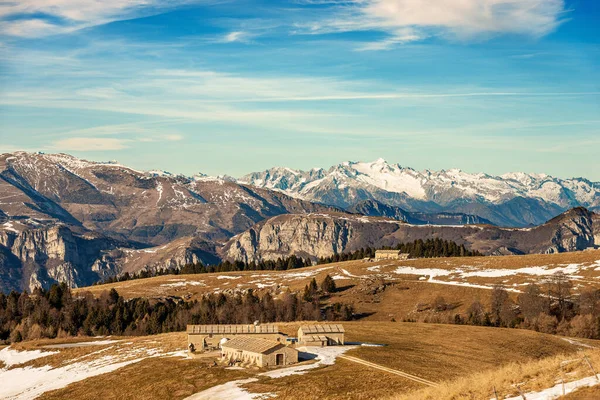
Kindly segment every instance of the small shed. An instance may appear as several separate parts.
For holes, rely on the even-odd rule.
[[[239,362],[243,365],[255,365],[261,367],[283,366],[298,363],[298,351],[295,349],[284,344],[274,341],[255,337],[243,336],[239,336],[227,341],[221,345],[221,355],[223,360],[234,362]]]
[[[220,343],[222,339],[232,339],[238,336],[248,336],[261,338],[277,342],[281,342],[285,343],[287,335],[281,333],[277,325],[269,324],[248,324],[244,325],[187,325],[188,343],[188,347],[192,353],[209,349],[216,349],[220,347]]]
[[[309,325],[301,326],[298,331],[298,344],[306,346],[325,346],[344,345],[344,336],[345,330],[341,324],[320,324],[318,325]]]
[[[405,260],[409,258],[409,254],[407,253],[402,253],[401,251],[397,250],[376,250],[375,255],[375,261],[388,260]]]

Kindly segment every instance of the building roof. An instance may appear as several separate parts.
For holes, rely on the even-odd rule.
[[[310,334],[337,333],[344,333],[345,331],[341,324],[323,324],[319,325],[309,325],[301,326],[299,330],[305,335]]]
[[[376,254],[401,254],[401,251],[399,250],[376,250]]]
[[[265,353],[277,347],[286,346],[278,342],[274,341],[255,337],[237,336],[230,340],[222,344],[221,343],[221,348],[227,348],[252,352],[257,353]]]
[[[268,324],[262,325],[255,325],[250,324],[246,325],[187,325],[187,334],[250,334],[279,333],[279,329],[277,325]]]

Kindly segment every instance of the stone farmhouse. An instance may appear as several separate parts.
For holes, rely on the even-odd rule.
[[[409,258],[409,254],[407,253],[402,253],[398,250],[376,250],[375,255],[375,261],[388,260],[405,260]]]
[[[263,325],[257,324],[250,324],[246,325],[187,325],[188,343],[188,348],[192,354],[198,352],[218,349],[223,339],[232,339],[239,336],[243,336],[264,339],[276,343],[285,343],[287,335],[280,332],[278,325],[268,324]]]
[[[338,324],[323,324],[319,325],[309,325],[301,326],[298,331],[298,344],[305,346],[325,346],[344,345],[344,335],[345,331],[342,325]]]
[[[237,336],[232,339],[225,341],[221,344],[221,356],[223,360],[233,363],[239,363],[243,366],[249,366],[254,365],[261,367],[283,366],[298,363],[298,352],[297,350],[282,343],[254,336]]]

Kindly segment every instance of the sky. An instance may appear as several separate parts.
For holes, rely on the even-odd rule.
[[[600,182],[600,2],[591,0],[113,0],[11,0],[0,3],[0,152],[26,151],[61,152],[96,161],[115,160],[138,169],[161,169],[175,173],[237,176],[279,165],[302,169],[326,167],[345,161],[370,161],[380,158],[419,170],[460,168],[466,171],[499,174],[514,171],[546,173],[563,178],[582,177]]]

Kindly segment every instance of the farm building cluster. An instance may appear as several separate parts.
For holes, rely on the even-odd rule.
[[[402,253],[401,251],[397,250],[376,250],[374,259],[375,261],[392,260],[406,260],[410,257],[408,253]]]
[[[298,330],[297,338],[291,338],[280,330],[277,324],[249,324],[247,325],[187,325],[189,354],[193,357],[208,351],[220,351],[221,360],[230,364],[239,364],[247,366],[269,367],[290,365],[298,362],[298,346],[327,346],[344,345],[344,338],[345,330],[341,324],[325,324],[303,325]]]

